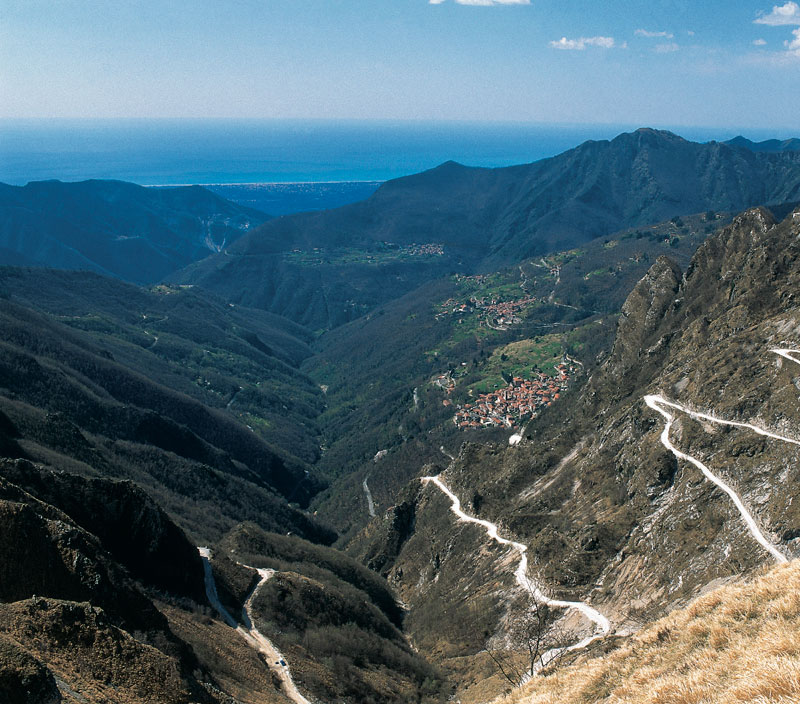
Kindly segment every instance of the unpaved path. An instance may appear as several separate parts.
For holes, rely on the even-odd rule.
[[[455,461],[455,457],[445,449],[443,445],[440,445],[440,452],[450,459],[451,461]]]
[[[669,401],[658,395],[648,395],[644,397],[646,404],[665,418],[666,423],[660,437],[661,443],[677,457],[691,463],[701,471],[703,475],[726,493],[730,498],[739,512],[749,532],[758,543],[774,557],[777,562],[787,562],[787,557],[768,540],[738,494],[734,489],[711,471],[704,463],[692,456],[678,450],[670,441],[669,434],[676,417],[665,408],[673,408],[690,416],[723,425],[746,428],[763,435],[796,444],[800,442],[770,432],[749,424],[719,419],[709,414],[693,411],[679,404]]]
[[[692,417],[716,424],[747,429],[764,436],[800,446],[800,440],[775,433],[753,424],[722,419],[711,414],[690,409],[680,404],[666,400],[662,395],[648,395],[644,397],[646,404],[665,418],[666,423],[660,439],[663,445],[677,457],[691,463],[701,471],[703,475],[725,492],[735,505],[752,537],[780,563],[788,562],[788,558],[767,538],[737,492],[699,460],[678,450],[670,441],[669,435],[675,416],[666,409],[674,409]],[[796,355],[800,354],[796,349],[770,349],[771,352],[800,365],[800,360]]]
[[[253,649],[262,654],[269,668],[281,681],[283,692],[288,698],[297,704],[312,704],[298,690],[292,678],[289,667],[284,657],[271,641],[256,628],[252,620],[252,604],[259,590],[275,574],[274,570],[251,567],[237,563],[244,567],[257,571],[261,578],[246,600],[242,610],[242,623],[238,623],[219,601],[210,561],[211,557],[211,549],[199,546],[198,550],[203,561],[206,593],[210,604],[219,612],[226,624],[235,629]]]

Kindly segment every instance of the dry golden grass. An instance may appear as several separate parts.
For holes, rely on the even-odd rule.
[[[624,645],[610,654],[564,668],[549,676],[538,678],[524,688],[501,700],[505,704],[681,704],[800,703],[800,560],[771,569],[750,583],[723,587],[699,598],[686,608],[675,611],[634,636]]]

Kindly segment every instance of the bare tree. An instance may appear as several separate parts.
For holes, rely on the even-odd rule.
[[[513,686],[520,686],[531,676],[563,655],[566,647],[565,633],[557,624],[559,614],[557,610],[551,609],[531,582],[529,583],[519,605],[514,608],[511,627],[504,639],[486,638],[484,649],[505,679]]]

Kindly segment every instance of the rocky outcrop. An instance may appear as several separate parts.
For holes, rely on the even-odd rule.
[[[680,303],[677,298],[681,283],[681,273],[677,265],[666,256],[660,256],[646,274],[637,284],[623,305],[617,329],[617,333],[610,357],[606,365],[605,373],[612,377],[621,378],[635,368],[641,367],[643,358],[653,354],[661,345],[660,341],[653,339],[655,333],[661,326],[666,313]]]
[[[37,499],[17,486],[0,477],[0,601],[12,602],[38,595],[74,601],[89,601],[104,608],[115,622],[123,628],[145,632],[167,632],[166,622],[150,601],[140,593],[123,569],[104,551],[98,539],[79,526],[60,510]]]
[[[22,645],[12,653],[0,647],[0,668],[8,667],[6,682],[13,677],[27,684],[29,690],[35,688],[54,701],[52,684],[57,676],[68,692],[79,690],[82,696],[76,701],[163,704],[183,704],[212,701],[199,685],[186,676],[179,660],[134,638],[130,633],[117,627],[104,611],[86,602],[76,602],[36,597],[9,604],[0,604],[0,638],[12,639]],[[20,701],[31,702],[49,700],[28,698]]]
[[[43,664],[24,649],[4,636],[0,636],[0,699],[7,704],[59,704],[62,700],[54,676]]]
[[[155,502],[131,482],[100,479],[88,479],[64,472],[53,471],[29,462],[0,461],[0,475],[46,503],[59,508],[78,525],[98,538],[103,549],[107,551],[135,577],[156,588],[200,601],[204,600],[203,567],[195,547]]]
[[[120,553],[125,545],[125,527],[111,515],[120,508],[119,521],[132,520],[130,539],[137,536],[143,544],[128,543],[131,552],[156,559],[183,558],[166,539],[173,531],[163,529],[168,520],[141,494],[123,483],[95,481],[53,472],[27,462],[3,461],[0,473],[0,693],[13,682],[28,692],[41,692],[41,698],[23,701],[47,701],[52,694],[53,677],[79,687],[86,702],[109,701],[108,692],[116,692],[111,700],[122,702],[196,702],[211,701],[192,673],[199,667],[190,647],[174,635],[164,615],[97,536],[89,532],[62,509],[33,495],[34,490],[56,500],[96,529]],[[172,574],[183,568],[191,578],[194,559],[171,565]],[[8,480],[13,474],[26,481],[26,489]],[[180,586],[191,586],[191,579]],[[155,530],[161,520],[161,531]]]
[[[769,351],[776,347],[800,348],[800,307],[795,295],[800,286],[800,210],[777,224],[767,210],[748,210],[699,248],[684,276],[665,257],[658,260],[625,301],[612,353],[593,375],[569,410],[544,414],[526,429],[531,440],[512,448],[466,446],[448,469],[446,479],[465,505],[476,492],[483,498],[480,516],[499,524],[504,534],[528,545],[529,573],[557,598],[584,600],[609,617],[623,634],[683,603],[708,586],[735,579],[774,559],[753,537],[728,494],[704,477],[697,467],[678,458],[660,442],[665,420],[643,402],[645,394],[659,394],[685,407],[730,420],[747,422],[800,440],[796,390],[800,387],[800,366]],[[502,638],[504,609],[514,590],[509,582],[476,581],[476,573],[501,575],[509,556],[492,549],[477,531],[455,522],[446,510],[429,499],[417,505],[414,534],[401,547],[390,572],[410,610],[407,621],[417,642],[437,643],[437,635],[450,627],[450,644],[460,643],[459,658],[474,649],[473,636],[451,628],[455,614],[480,613],[485,628]],[[798,553],[800,506],[795,509],[795,469],[800,461],[798,447],[745,429],[715,424],[676,410],[669,438],[676,447],[704,463],[736,491],[765,534],[787,557]],[[580,623],[565,621],[566,627],[580,629]],[[485,616],[494,608],[494,622]]]
[[[367,553],[361,557],[364,563],[371,569],[385,576],[389,574],[403,546],[414,533],[420,486],[415,482],[406,489],[396,505],[392,506],[387,512],[387,522],[379,528],[380,533],[370,541]]]

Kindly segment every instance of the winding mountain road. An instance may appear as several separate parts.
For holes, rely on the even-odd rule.
[[[696,418],[701,418],[710,422],[737,427],[745,427],[761,434],[791,442],[796,442],[768,432],[747,424],[722,420],[706,414],[695,412],[679,404],[668,401],[659,395],[648,395],[644,397],[646,404],[665,418],[666,423],[660,437],[661,443],[677,457],[689,462],[701,470],[704,476],[725,492],[735,505],[753,538],[779,562],[789,561],[765,536],[750,512],[745,506],[739,495],[727,484],[698,459],[679,450],[670,442],[669,434],[676,417],[664,408],[664,406],[678,410]]]
[[[541,656],[539,666],[528,677],[532,676],[558,656],[566,652],[584,648],[596,639],[604,637],[610,632],[611,626],[608,618],[586,603],[553,599],[545,595],[538,586],[527,577],[528,562],[526,545],[499,536],[498,526],[490,521],[476,518],[465,513],[461,508],[460,499],[436,476],[425,476],[420,479],[424,484],[433,483],[451,500],[451,511],[458,517],[459,521],[476,524],[484,528],[491,539],[501,544],[512,547],[519,555],[519,563],[514,573],[517,583],[537,600],[555,608],[575,609],[595,624],[595,633],[568,647],[552,649]]]
[[[750,534],[779,563],[789,562],[787,556],[767,538],[737,492],[698,459],[677,449],[670,440],[669,435],[676,418],[670,409],[710,423],[746,429],[763,436],[800,446],[800,440],[779,434],[749,423],[725,420],[709,413],[693,410],[655,393],[644,397],[645,403],[665,419],[665,426],[660,436],[661,443],[678,458],[689,462],[699,469],[705,477],[727,494],[737,509]],[[527,546],[500,536],[497,525],[486,520],[476,518],[465,513],[461,508],[460,500],[444,483],[438,476],[425,476],[420,479],[424,484],[433,483],[450,499],[452,512],[456,515],[459,521],[473,523],[484,528],[491,539],[501,544],[509,546],[519,553],[519,563],[514,573],[517,583],[532,594],[534,598],[552,607],[575,609],[595,624],[595,633],[568,647],[549,650],[541,656],[539,665],[526,675],[522,683],[529,679],[550,662],[563,653],[583,648],[595,640],[609,634],[611,627],[609,620],[597,610],[583,602],[574,602],[552,599],[543,594],[540,588],[527,578]],[[786,348],[774,348],[771,352],[800,365],[800,351]],[[509,437],[509,445],[516,445],[522,440],[524,430]]]
[[[242,610],[242,623],[238,623],[220,602],[210,562],[211,558],[211,550],[206,547],[197,547],[203,562],[206,594],[211,605],[221,616],[227,625],[235,629],[249,645],[263,656],[269,668],[281,681],[283,693],[296,704],[312,704],[297,689],[285,659],[275,645],[254,626],[252,619],[252,604],[260,588],[275,574],[274,570],[252,567],[239,563],[243,567],[257,571],[260,579],[246,600]]]
[[[706,465],[696,458],[680,451],[670,441],[669,434],[676,417],[667,409],[673,409],[695,418],[716,424],[747,429],[764,436],[800,446],[800,440],[781,435],[749,423],[725,420],[707,413],[692,410],[682,405],[666,399],[660,395],[648,395],[643,398],[647,405],[664,417],[666,423],[660,437],[661,443],[677,457],[689,462],[699,469],[703,475],[726,493],[735,505],[752,537],[779,563],[788,562],[788,558],[766,537],[758,524],[736,491],[713,472]],[[800,360],[793,355],[800,354],[797,350],[787,349],[770,349],[771,352],[799,364]]]
[[[800,351],[792,349],[780,349],[776,348],[769,351],[796,363],[800,364],[800,359],[792,355],[800,354]]]

